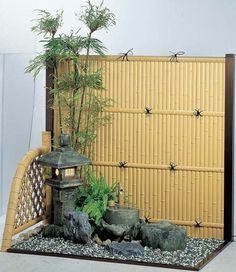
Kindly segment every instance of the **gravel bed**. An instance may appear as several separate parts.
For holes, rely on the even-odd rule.
[[[144,256],[140,257],[134,256],[125,257],[122,255],[115,254],[111,254],[104,246],[99,245],[94,242],[91,242],[85,245],[75,243],[69,240],[66,240],[62,238],[44,238],[39,235],[27,239],[12,246],[12,248],[24,250],[32,251],[73,255],[103,258],[122,260],[128,260],[142,262],[161,264],[174,265],[178,265],[188,267],[194,267],[205,258],[210,254],[216,250],[224,241],[220,240],[214,239],[187,238],[187,245],[185,250],[179,250],[172,252],[162,251],[159,249],[154,249],[146,247],[144,249]]]

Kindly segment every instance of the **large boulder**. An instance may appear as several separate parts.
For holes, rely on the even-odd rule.
[[[136,240],[141,240],[141,232],[142,228],[145,224],[146,223],[142,220],[138,220],[140,221],[131,226],[131,228],[127,231],[126,232],[124,238],[124,239],[129,241]]]
[[[161,221],[161,222],[154,224],[149,224],[143,225],[141,229],[142,245],[154,248],[159,248],[163,251],[168,251],[183,250],[186,246],[186,230],[183,228],[175,225],[167,221]]]
[[[91,226],[89,222],[89,218],[87,213],[81,212],[67,212],[63,214],[65,218],[63,227],[64,231],[64,236],[69,239],[75,241],[79,243],[86,243],[91,240],[91,236],[92,232]]]
[[[113,243],[108,246],[107,247],[110,253],[114,254],[118,254],[122,255],[126,257],[133,256],[140,256],[144,255],[144,249],[141,245],[137,243],[126,242],[123,242],[119,243]]]

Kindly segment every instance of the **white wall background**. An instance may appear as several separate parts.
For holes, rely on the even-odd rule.
[[[236,46],[236,35],[234,35],[236,19],[236,0],[104,0],[105,4],[115,13],[117,20],[117,26],[110,30],[108,34],[103,32],[99,35],[104,41],[108,49],[108,53],[115,54],[133,47],[136,55],[169,55],[169,50],[183,50],[189,55],[224,56],[224,53],[235,52]],[[85,4],[86,0],[71,0],[67,1],[63,0],[23,0],[19,1],[11,0],[1,0],[0,3],[0,53],[29,53],[37,51],[37,39],[30,29],[36,14],[35,9],[47,9],[53,12],[59,9],[64,9],[65,20],[63,30],[68,30],[72,28],[79,29],[81,25],[74,16],[74,12],[80,12],[80,7]],[[93,2],[101,2],[97,0],[90,0]]]
[[[43,75],[35,84],[29,75],[24,75],[23,70],[31,54],[40,51],[39,40],[30,30],[32,21],[36,14],[35,9],[46,9],[53,12],[59,9],[64,9],[64,20],[63,31],[68,31],[72,28],[76,30],[80,28],[81,24],[74,16],[74,12],[79,12],[81,6],[85,4],[85,0],[39,0],[23,0],[19,1],[7,0],[0,0],[0,54],[9,54],[0,57],[0,108],[0,139],[1,143],[0,147],[1,161],[0,166],[1,189],[2,209],[0,213],[4,212],[8,195],[9,185],[4,185],[5,190],[2,192],[3,184],[9,184],[17,163],[29,145],[36,146],[40,144],[40,138],[39,131],[44,127],[44,112],[43,108],[44,102],[43,88],[45,84]],[[169,51],[185,51],[188,56],[223,56],[227,53],[236,53],[236,37],[235,33],[236,19],[236,0],[120,0],[105,0],[104,3],[115,13],[117,20],[117,26],[112,28],[108,33],[102,32],[98,35],[104,42],[108,49],[108,54],[118,54],[134,47],[134,55],[170,55]],[[19,126],[19,110],[23,118]],[[34,110],[33,123],[31,123],[32,112]],[[13,71],[16,76],[7,76]],[[1,106],[1,97],[5,98]],[[5,59],[5,66],[1,64]],[[3,68],[8,70],[2,73]],[[7,171],[3,176],[2,171]],[[33,134],[30,133],[33,127]],[[101,2],[96,0],[91,2]],[[4,169],[10,164],[9,168]]]
[[[29,61],[34,55],[32,54],[17,54],[13,53],[9,54],[0,55],[0,182],[0,205],[1,211],[0,215],[5,211],[8,198],[11,181],[16,169],[16,165],[20,162],[21,157],[30,149],[40,145],[41,131],[44,130],[44,98],[43,84],[45,79],[42,73],[36,83],[32,76],[23,72]]]

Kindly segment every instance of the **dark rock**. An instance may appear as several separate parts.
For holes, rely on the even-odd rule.
[[[183,250],[186,246],[186,231],[183,227],[179,227],[167,221],[161,221],[161,222],[154,224],[147,224],[143,226],[142,226],[141,230],[142,236],[142,245],[154,248],[159,248],[163,251],[168,251]]]
[[[124,239],[129,241],[136,240],[140,240],[141,238],[141,230],[143,225],[144,227],[145,223],[143,220],[138,220],[140,221],[133,225],[132,225],[130,229],[125,233]]]
[[[86,243],[91,240],[91,236],[92,232],[91,226],[89,222],[89,218],[87,214],[88,213],[80,212],[68,212],[64,213],[64,215],[65,219],[63,229],[64,227],[64,234],[66,238],[76,241],[80,243]]]
[[[43,226],[42,232],[42,236],[47,238],[51,238],[55,237],[56,238],[60,238],[64,236],[63,227],[52,224],[50,224],[48,225],[44,227]]]
[[[111,224],[111,225],[107,223],[103,220],[101,220],[101,228],[113,236],[120,237],[124,236],[126,232],[128,232],[130,230],[131,226],[129,225],[125,225],[121,224],[117,225],[115,224]]]
[[[126,242],[122,242],[120,243],[113,243],[108,246],[107,247],[110,253],[115,254],[120,254],[126,257],[131,256],[143,256],[144,254],[144,249],[141,245],[137,243]]]

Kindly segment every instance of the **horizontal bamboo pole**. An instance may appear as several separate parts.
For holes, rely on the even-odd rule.
[[[190,62],[209,63],[225,63],[225,58],[223,57],[198,57],[192,56],[194,57],[178,57],[178,62],[176,63],[174,63],[178,65],[182,62]],[[150,61],[155,62],[170,62],[170,56],[162,56],[164,57],[156,56],[128,56],[128,58],[130,62],[135,61],[142,61],[146,62]],[[88,58],[91,59],[93,61],[99,61],[103,60],[107,62],[110,61],[121,61],[121,59],[117,59],[121,56],[117,55],[111,55],[104,57],[103,57],[96,55],[92,55]],[[81,56],[81,58],[82,60],[84,56]],[[129,63],[128,61],[127,64]]]
[[[179,225],[187,226],[191,226],[195,227],[195,224],[197,224],[193,221],[176,220],[159,219],[158,220],[152,219],[150,219],[149,222],[152,223],[156,223],[164,220],[165,222],[166,220],[174,224]],[[212,228],[216,228],[223,229],[224,227],[224,225],[220,223],[208,222],[204,222],[200,224],[200,229],[201,227]]]
[[[8,204],[7,212],[3,237],[1,251],[6,251],[11,245],[12,238],[14,234],[25,229],[29,227],[28,223],[18,227],[19,228],[15,228],[15,220],[16,212],[20,195],[21,184],[28,169],[28,167],[36,157],[37,157],[50,151],[49,139],[51,134],[48,132],[43,132],[42,137],[42,144],[45,144],[45,146],[29,151],[22,159],[18,166],[14,177],[12,182],[10,194]]]
[[[224,173],[224,168],[218,168],[206,167],[182,166],[178,166],[178,164],[175,168],[175,171],[179,170],[188,171],[210,172]],[[169,165],[157,165],[153,164],[137,163],[130,163],[128,162],[126,166],[128,168],[135,168],[152,169],[169,170]],[[100,161],[102,162],[95,161],[91,164],[94,166],[106,166],[119,167],[119,163],[117,162],[106,162]]]
[[[194,116],[194,108],[193,111],[175,110],[154,110],[154,109],[149,113],[153,114],[164,115],[180,115],[187,116],[185,115]],[[103,112],[121,113],[132,113],[141,114],[146,113],[146,110],[144,109],[125,108],[110,108],[112,107],[108,108]],[[213,112],[203,111],[201,114],[202,117],[205,116],[224,117],[224,113],[222,112]]]

